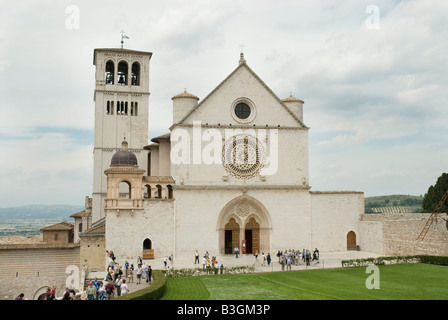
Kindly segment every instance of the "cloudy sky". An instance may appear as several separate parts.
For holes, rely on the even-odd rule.
[[[124,30],[129,37],[125,44],[126,48],[153,52],[150,75],[150,137],[166,133],[172,121],[172,97],[185,89],[202,99],[237,67],[241,45],[248,64],[281,99],[291,94],[304,100],[304,122],[309,127],[310,183],[313,190],[363,190],[366,196],[397,194],[423,195],[442,173],[448,171],[448,82],[447,69],[448,35],[448,1],[354,0],[350,1],[248,0],[86,1],[76,0],[0,1],[0,33],[0,207],[34,204],[83,204],[85,195],[91,195],[93,170],[94,78],[93,53],[94,48],[120,47],[120,31]]]

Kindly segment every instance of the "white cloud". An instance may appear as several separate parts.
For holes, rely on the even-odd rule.
[[[248,63],[281,99],[292,93],[305,101],[304,112],[305,123],[310,127],[310,169],[314,189],[359,189],[369,194],[410,192],[421,194],[445,170],[443,165],[448,145],[443,138],[448,132],[445,122],[448,117],[446,42],[448,25],[445,15],[448,3],[439,1],[375,1],[380,11],[380,30],[369,30],[365,27],[367,1],[321,2],[287,0],[283,1],[266,0],[194,1],[144,1],[127,2],[112,0],[107,2],[77,1],[73,3],[48,1],[24,1],[6,4],[0,14],[0,27],[8,32],[0,34],[0,113],[0,135],[4,138],[0,146],[12,156],[0,175],[10,177],[11,172],[17,172],[36,181],[46,176],[49,184],[39,190],[42,201],[51,202],[54,194],[44,192],[46,188],[61,190],[69,183],[81,186],[90,181],[93,137],[85,136],[84,144],[60,130],[48,130],[32,137],[39,127],[86,131],[94,129],[94,68],[92,61],[94,48],[120,46],[120,30],[125,30],[130,39],[125,42],[125,47],[154,52],[151,62],[149,110],[150,137],[167,132],[172,118],[172,97],[185,89],[202,99],[222,81],[237,65],[241,42]],[[2,206],[22,190],[32,193],[23,179],[16,183],[2,184]],[[80,7],[80,29],[71,31],[66,28],[66,7],[73,4]],[[387,174],[400,176],[392,184]],[[73,198],[61,192],[60,201]],[[74,172],[87,172],[77,178]],[[400,151],[388,155],[392,149]]]

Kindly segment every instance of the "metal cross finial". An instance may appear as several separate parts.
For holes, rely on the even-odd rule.
[[[122,29],[121,34],[121,47],[123,50],[124,39],[129,39],[129,37],[125,35],[125,33]]]

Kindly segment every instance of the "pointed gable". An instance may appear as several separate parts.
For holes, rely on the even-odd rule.
[[[238,67],[228,76],[194,108],[187,113],[179,122],[179,124],[192,124],[194,120],[199,120],[203,123],[228,125],[229,124],[239,124],[232,115],[232,108],[235,102],[242,98],[247,99],[252,102],[255,108],[256,116],[247,124],[264,126],[265,125],[293,127],[308,129],[304,124],[285,104],[260,78],[247,64],[243,58]]]

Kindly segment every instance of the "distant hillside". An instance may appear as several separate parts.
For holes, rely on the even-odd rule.
[[[422,204],[423,198],[422,196],[402,195],[385,195],[387,196],[365,197],[365,209],[366,213],[422,213]]]
[[[49,219],[70,220],[69,216],[84,209],[84,206],[64,205],[26,205],[24,206],[13,207],[5,208],[0,208],[0,220],[36,219]]]

